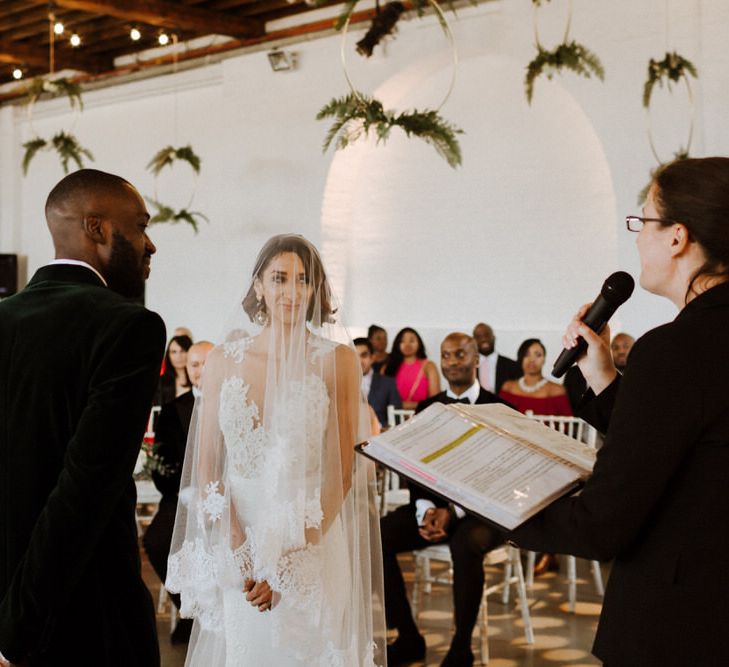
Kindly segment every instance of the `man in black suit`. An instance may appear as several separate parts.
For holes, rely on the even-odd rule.
[[[503,541],[502,534],[479,519],[466,515],[461,508],[448,503],[415,485],[411,485],[410,504],[398,508],[381,519],[386,611],[388,626],[398,628],[398,638],[388,646],[388,666],[393,667],[425,658],[425,643],[413,618],[397,557],[398,553],[425,548],[434,543],[448,541],[453,562],[454,579],[453,584],[455,622],[456,629],[449,651],[442,663],[443,667],[466,667],[473,664],[474,657],[471,648],[471,637],[478,615],[484,582],[483,563],[484,555]],[[476,375],[479,359],[477,346],[473,338],[463,333],[450,333],[441,344],[441,368],[449,389],[421,402],[416,411],[422,411],[433,403],[447,403],[462,402],[479,404],[501,402],[496,396],[480,387]]]
[[[24,290],[0,304],[0,560],[0,664],[130,666],[155,667],[159,662],[153,601],[141,578],[135,519],[136,493],[132,475],[145,428],[165,346],[165,328],[161,318],[130,299],[141,296],[155,248],[146,232],[149,216],[142,198],[132,185],[120,177],[94,170],[79,170],[62,179],[48,196],[45,209],[57,260],[39,269]]]
[[[360,337],[353,341],[360,360],[363,375],[362,384],[362,390],[382,426],[386,426],[388,422],[387,415],[387,406],[392,405],[397,409],[402,408],[402,400],[398,391],[394,378],[375,372],[372,367],[373,363],[372,357],[373,347],[368,338]]]
[[[205,360],[213,344],[205,340],[192,345],[188,350],[186,368],[192,388],[163,406],[157,419],[154,448],[155,464],[152,475],[155,486],[162,494],[158,509],[144,536],[143,543],[150,562],[164,585],[167,572],[167,564],[174,528],[179,491],[188,433],[195,399],[199,394]],[[184,643],[189,639],[193,619],[180,619],[171,637],[171,643]],[[170,598],[176,607],[180,608],[180,597],[176,594],[170,594]]]
[[[515,360],[499,355],[495,350],[495,336],[491,327],[483,322],[474,326],[473,335],[479,350],[479,362],[478,377],[481,386],[488,391],[497,395],[505,381],[517,379],[523,375],[523,371]]]

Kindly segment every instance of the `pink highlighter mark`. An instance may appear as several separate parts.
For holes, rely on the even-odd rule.
[[[400,462],[402,466],[406,468],[417,475],[432,482],[436,482],[438,479],[430,475],[409,463],[409,462],[402,460]]]

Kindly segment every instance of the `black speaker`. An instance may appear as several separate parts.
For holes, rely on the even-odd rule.
[[[16,254],[0,254],[0,298],[11,296],[17,292],[18,280],[18,258]]]

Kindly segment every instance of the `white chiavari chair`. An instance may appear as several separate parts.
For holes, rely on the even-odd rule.
[[[596,429],[580,418],[572,416],[542,415],[527,414],[530,418],[542,423],[546,426],[552,428],[593,448],[596,447],[598,433]],[[567,555],[568,607],[569,613],[574,613],[576,609],[576,589],[577,585],[576,566],[576,556]],[[604,585],[599,561],[592,560],[590,564],[596,591],[601,598],[604,594]],[[533,586],[535,553],[531,551],[527,555],[527,587]]]

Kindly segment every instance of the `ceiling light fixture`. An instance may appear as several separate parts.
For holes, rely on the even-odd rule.
[[[165,46],[169,43],[170,39],[169,35],[163,32],[159,34],[158,38],[158,42],[161,46]]]
[[[59,21],[54,24],[53,29],[54,33],[57,35],[62,35],[65,29],[64,24]]]
[[[81,42],[81,38],[80,37],[77,33],[73,33],[69,39],[71,46],[75,48],[80,46]]]
[[[15,80],[21,80],[23,76],[23,72],[21,68],[16,68],[12,70],[12,75]]]
[[[132,41],[139,41],[141,38],[141,32],[138,28],[134,27],[130,30],[130,37]]]

